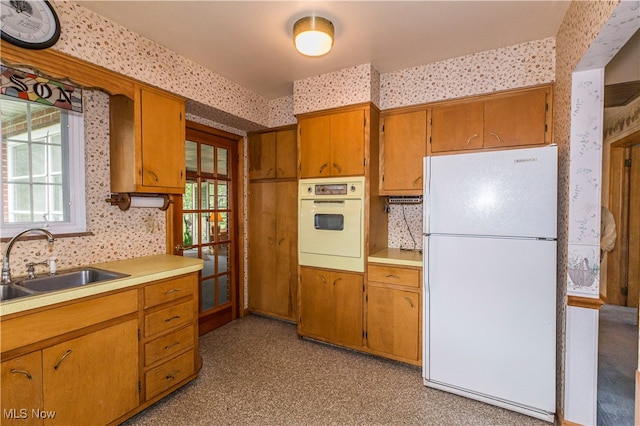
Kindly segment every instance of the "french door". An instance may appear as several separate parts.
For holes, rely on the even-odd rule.
[[[204,260],[204,268],[200,274],[200,300],[199,323],[200,336],[229,322],[238,317],[238,244],[236,200],[237,176],[237,153],[238,137],[188,121],[186,133],[186,180],[185,191],[176,207],[176,216],[174,241],[183,242],[176,245],[175,253]]]

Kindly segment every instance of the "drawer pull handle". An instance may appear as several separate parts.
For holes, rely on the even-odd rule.
[[[165,295],[168,295],[172,293],[178,292],[181,290],[179,289],[172,289],[167,291],[166,290]]]
[[[319,275],[319,276],[324,284],[326,284],[326,282],[327,282],[325,277],[323,275]]]
[[[164,347],[165,350],[167,350],[180,344],[179,342],[175,342],[171,344]]]
[[[10,372],[13,373],[21,374],[25,375],[27,379],[32,380],[32,376],[28,371],[16,369],[11,369]]]
[[[496,133],[490,132],[489,134],[495,137],[499,143],[501,143],[501,139]]]
[[[467,141],[467,145],[469,145],[472,139],[478,136],[477,132],[476,134],[472,135]]]
[[[175,319],[177,319],[182,318],[178,315],[175,315],[175,316],[165,319],[165,323],[166,321],[167,323]]]
[[[323,163],[319,169],[319,173],[322,173],[323,171],[328,165],[327,163]]]
[[[414,304],[412,300],[408,297],[404,297],[405,300],[409,303],[412,308],[414,307]]]
[[[147,170],[147,173],[151,175],[155,180],[157,182],[159,181],[158,176],[157,174],[150,170]]]
[[[342,173],[342,169],[338,164],[334,163],[333,164],[334,168],[340,173]]]
[[[421,182],[423,178],[424,177],[420,176],[418,177],[413,181],[413,185],[414,187],[417,186],[418,182]]]
[[[165,379],[170,380],[175,380],[176,376],[176,375],[180,373],[180,370],[176,370],[165,376]]]
[[[340,277],[336,279],[335,279],[333,283],[333,285],[335,285],[340,281],[343,279]]]
[[[393,274],[388,274],[387,273],[386,278],[393,278],[398,279],[401,278],[397,275]]]
[[[72,350],[67,350],[65,353],[54,366],[54,370],[58,370],[58,369],[65,358],[67,358],[72,352]]]

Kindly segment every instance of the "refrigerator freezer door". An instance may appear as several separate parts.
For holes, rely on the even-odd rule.
[[[429,240],[428,289],[425,293],[425,304],[428,308],[428,317],[425,321],[425,361],[429,363],[424,370],[426,382],[451,387],[453,391],[463,391],[551,413],[555,412],[556,268],[556,241],[550,241],[444,236],[430,235]]]
[[[557,186],[557,146],[440,156],[431,157],[429,175],[425,180],[429,182],[429,188],[425,190],[425,203],[429,203],[428,211],[430,223],[424,229],[433,234],[448,234],[556,238]]]

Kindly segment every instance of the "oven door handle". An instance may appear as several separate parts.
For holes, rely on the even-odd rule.
[[[346,202],[343,200],[313,200],[314,204],[343,204]]]

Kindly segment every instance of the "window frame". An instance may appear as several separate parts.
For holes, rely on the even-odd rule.
[[[67,130],[61,129],[61,139],[67,134],[68,175],[63,177],[63,185],[69,185],[69,221],[46,221],[46,220],[31,222],[5,223],[4,210],[4,181],[0,191],[0,221],[1,225],[0,238],[10,238],[22,231],[29,228],[45,228],[54,234],[68,234],[83,233],[87,232],[86,209],[85,161],[84,126],[84,117],[82,113],[66,110],[60,111],[67,116],[66,120],[61,118],[61,125],[67,124]],[[2,160],[0,168],[4,168],[5,150],[0,148]],[[18,101],[9,97],[2,96],[4,100]],[[4,169],[1,174],[4,175]]]

